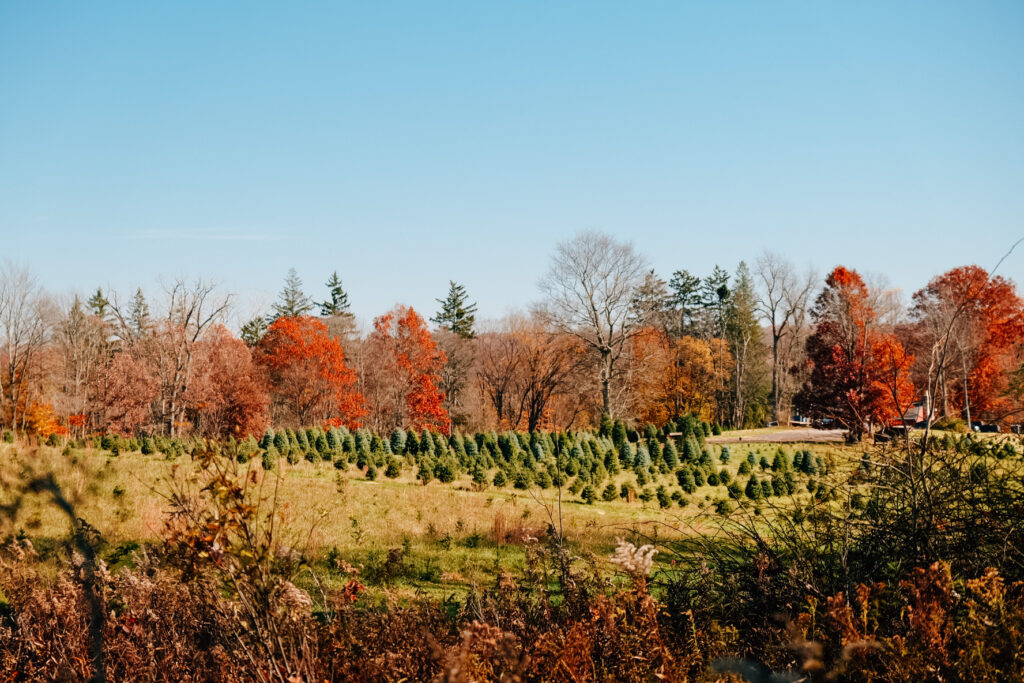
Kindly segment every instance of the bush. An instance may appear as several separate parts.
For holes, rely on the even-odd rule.
[[[619,496],[619,494],[614,483],[609,483],[604,489],[601,495],[602,500],[609,502],[616,500]]]
[[[519,469],[515,474],[513,481],[513,487],[517,489],[524,490],[528,489],[532,483],[532,472],[524,467]]]
[[[444,483],[450,483],[456,478],[455,466],[450,457],[441,457],[434,466],[434,476],[440,481]]]
[[[506,486],[507,482],[507,478],[505,472],[499,468],[492,479],[492,484],[496,487],[502,487]]]
[[[552,485],[552,479],[547,470],[541,469],[535,478],[535,482],[539,488],[544,489],[550,488]]]
[[[384,473],[385,477],[392,479],[397,478],[401,475],[402,469],[400,461],[394,457],[390,457],[387,462],[387,466]]]
[[[582,500],[587,504],[592,504],[597,497],[596,493],[591,485],[586,485],[580,493]]]
[[[677,470],[676,475],[679,486],[684,491],[689,494],[691,494],[695,491],[697,486],[695,480],[693,471],[689,467],[685,467]]]
[[[268,471],[274,469],[279,456],[277,449],[272,444],[270,448],[263,452],[261,459],[261,464],[263,469]]]
[[[936,420],[933,424],[933,429],[937,430],[948,431],[963,434],[969,433],[970,431],[965,420],[957,417],[946,417]]]
[[[663,486],[659,486],[656,491],[656,497],[658,501],[660,507],[664,509],[671,505],[672,501],[666,490]]]

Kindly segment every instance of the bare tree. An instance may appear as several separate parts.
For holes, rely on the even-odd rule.
[[[96,382],[107,358],[108,346],[105,336],[105,324],[101,319],[86,312],[79,297],[75,297],[56,327],[54,337],[63,362],[63,375],[61,379],[63,404],[62,411],[67,419],[72,415],[87,416],[95,398],[94,391]],[[81,436],[85,429],[84,421],[71,425]]]
[[[521,316],[513,315],[505,318],[495,325],[485,328],[476,338],[477,349],[476,380],[482,393],[495,412],[498,423],[502,423],[514,425],[519,419],[514,398],[516,379],[524,362],[520,331],[525,327],[525,321]]]
[[[25,429],[31,387],[30,374],[34,369],[33,362],[45,343],[48,331],[48,320],[44,313],[47,303],[35,276],[27,269],[6,260],[0,270],[0,347],[0,404],[6,404],[2,416],[13,429]]]
[[[464,405],[465,391],[471,369],[474,364],[475,339],[466,338],[445,328],[440,328],[433,335],[436,342],[448,359],[441,370],[438,388],[445,393],[445,407],[455,426],[464,427],[467,423],[467,415]]]
[[[177,435],[184,421],[186,404],[185,398],[192,379],[195,345],[210,326],[220,321],[227,312],[231,299],[230,295],[217,293],[215,283],[199,280],[190,284],[181,278],[166,287],[167,306],[165,316],[151,327],[153,332],[142,337],[140,351],[148,358],[159,384],[157,417],[168,434]]]
[[[787,352],[795,346],[784,342],[787,336],[791,336],[803,326],[806,320],[807,308],[817,277],[811,270],[803,276],[797,276],[791,264],[775,253],[766,250],[757,260],[755,272],[758,283],[758,311],[770,326],[772,359],[771,378],[771,390],[773,405],[773,420],[780,420],[783,377],[782,373],[787,365]]]
[[[639,327],[634,311],[633,303],[648,268],[646,260],[630,243],[618,242],[606,234],[595,232],[583,232],[567,242],[558,245],[547,273],[539,285],[546,299],[540,313],[559,330],[574,335],[598,353],[597,375],[601,390],[603,410],[611,414],[610,386],[615,375],[615,366],[626,349],[627,343]]]

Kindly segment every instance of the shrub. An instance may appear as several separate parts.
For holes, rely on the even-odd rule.
[[[685,467],[677,470],[676,475],[679,486],[684,491],[691,494],[695,491],[697,486],[695,480],[693,471],[689,467]]]
[[[519,469],[515,474],[513,481],[513,487],[517,489],[524,490],[528,489],[532,483],[531,471],[524,467]]]
[[[397,458],[393,457],[388,458],[387,465],[384,473],[385,477],[393,479],[401,476],[402,469],[400,461]]]
[[[446,456],[439,459],[434,466],[434,476],[440,481],[444,483],[449,483],[454,481],[456,475],[454,462],[452,462],[451,458]]]
[[[609,483],[604,489],[601,495],[602,500],[609,502],[616,500],[619,496],[619,494],[614,483]]]
[[[659,486],[656,490],[656,497],[658,501],[660,507],[664,509],[670,506],[672,502],[670,497],[667,492],[664,486]]]
[[[270,448],[263,452],[261,459],[261,464],[263,469],[268,471],[274,469],[279,456],[277,449],[272,444]]]
[[[535,482],[539,488],[544,489],[550,488],[552,485],[552,478],[546,469],[541,469],[535,478]]]
[[[587,504],[592,504],[597,497],[596,493],[591,485],[586,485],[580,493],[582,500]]]

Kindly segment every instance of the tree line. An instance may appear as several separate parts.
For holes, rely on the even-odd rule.
[[[716,265],[703,275],[680,269],[662,278],[630,243],[588,231],[558,245],[539,287],[541,298],[527,311],[481,322],[467,288],[453,280],[430,321],[408,306],[397,305],[360,331],[337,271],[328,278],[322,302],[308,295],[293,269],[271,310],[242,324],[237,334],[225,325],[233,298],[209,281],[179,279],[164,287],[159,302],[150,303],[141,288],[127,298],[98,289],[88,298],[49,294],[28,269],[7,261],[0,272],[0,414],[3,427],[43,435],[97,433],[232,436],[264,433],[269,426],[362,426],[382,435],[397,428],[435,431],[558,430],[598,427],[603,416],[661,427],[688,414],[728,429],[788,421],[793,414],[830,421],[854,437],[910,414],[916,401],[925,406],[927,421],[1014,423],[1021,413],[1024,390],[1024,306],[1012,281],[970,264],[936,276],[904,303],[896,291],[845,266],[836,266],[823,279],[812,270],[800,271],[780,255],[765,251],[753,264],[739,263],[731,273]]]

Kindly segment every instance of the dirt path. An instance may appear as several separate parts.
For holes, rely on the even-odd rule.
[[[788,443],[799,442],[824,443],[843,442],[845,431],[840,429],[824,430],[809,428],[769,428],[757,430],[743,430],[736,432],[728,432],[718,436],[707,437],[706,442],[716,444],[743,443]]]

